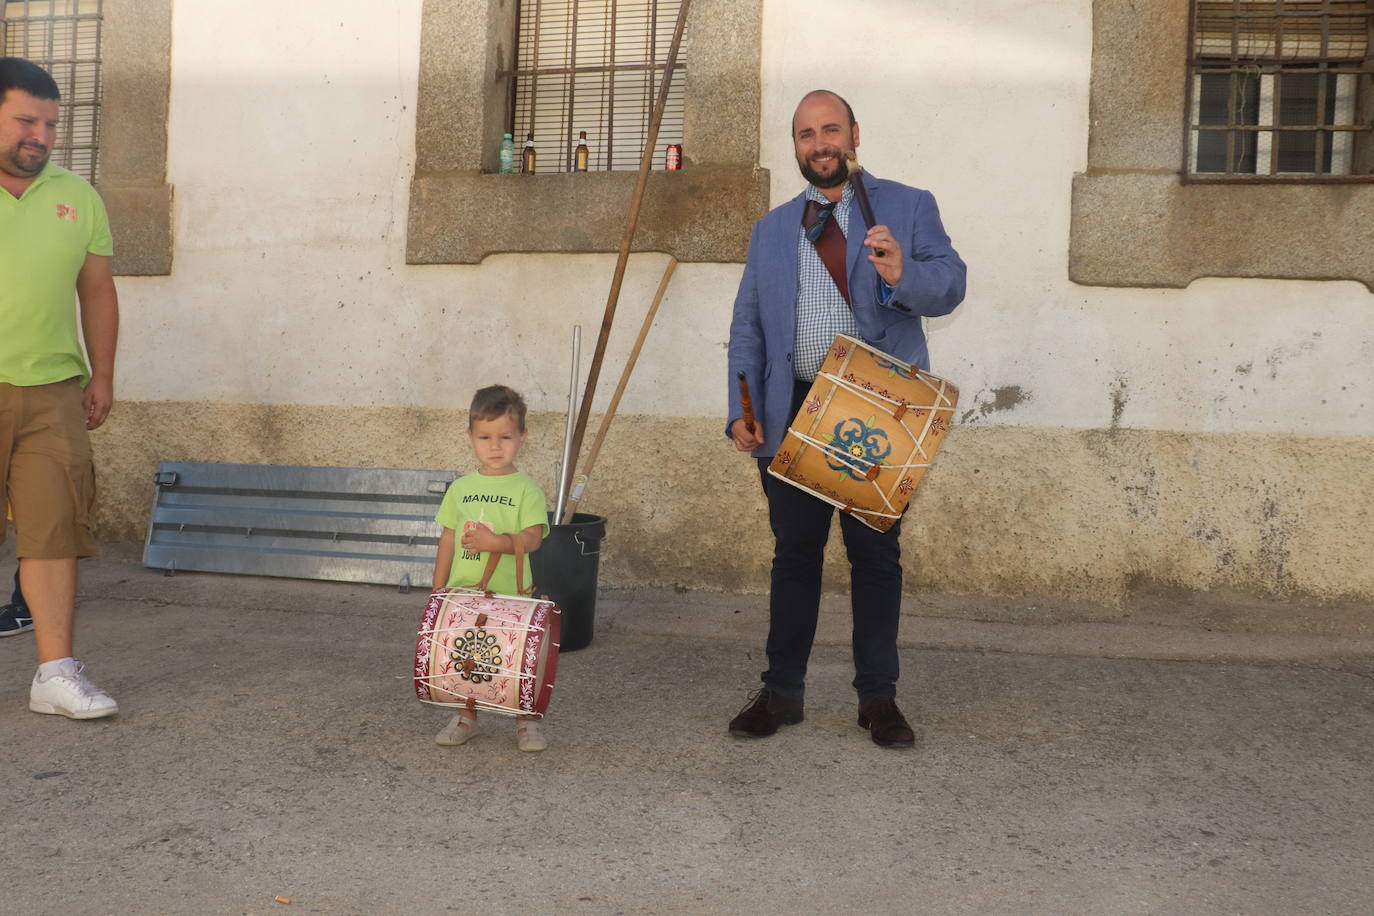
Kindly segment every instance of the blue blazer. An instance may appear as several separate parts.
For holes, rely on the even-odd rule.
[[[964,299],[967,268],[952,246],[940,220],[937,204],[932,193],[864,173],[864,182],[878,223],[886,225],[902,245],[905,259],[901,280],[886,303],[880,303],[881,282],[862,242],[867,229],[856,200],[851,208],[846,242],[850,299],[861,338],[875,348],[928,371],[929,359],[921,318],[947,315]],[[799,274],[798,240],[805,199],[804,193],[769,212],[755,224],[733,312],[728,353],[728,419],[726,429],[742,415],[737,373],[744,370],[757,418],[763,426],[766,442],[752,453],[758,458],[774,455],[792,419],[790,412],[794,378],[792,370]]]

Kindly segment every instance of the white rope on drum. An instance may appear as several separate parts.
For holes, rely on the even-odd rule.
[[[473,704],[476,709],[493,713],[510,716],[523,716],[537,718],[543,718],[544,714],[523,711],[481,700],[474,699]],[[460,694],[452,694],[465,702],[455,703],[436,700],[420,700],[424,703],[450,709],[459,708],[465,706],[468,699]],[[548,689],[552,689],[552,685],[548,685]],[[444,688],[434,688],[442,690]]]

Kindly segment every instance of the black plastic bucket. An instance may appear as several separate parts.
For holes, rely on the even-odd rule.
[[[570,524],[554,524],[553,513],[549,513],[550,530],[539,549],[530,555],[536,596],[546,596],[557,604],[561,611],[561,652],[583,649],[592,641],[594,626],[601,544],[605,536],[605,518],[591,514],[575,513]]]

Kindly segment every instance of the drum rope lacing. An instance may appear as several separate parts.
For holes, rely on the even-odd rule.
[[[513,711],[507,707],[490,703],[485,700],[473,700],[475,709],[505,715],[516,715],[534,718],[544,718],[544,713],[522,711],[518,712]],[[461,705],[432,700],[420,700],[424,703],[447,708],[453,708],[457,705]],[[465,701],[472,698],[461,695],[436,685],[430,685],[433,689],[448,693]],[[552,690],[554,685],[548,685],[547,689]]]

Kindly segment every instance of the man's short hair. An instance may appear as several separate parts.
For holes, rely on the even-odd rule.
[[[38,65],[26,59],[15,57],[0,57],[0,103],[10,89],[17,89],[39,99],[60,100],[60,91],[57,83],[48,72]]]
[[[494,385],[480,389],[474,394],[470,408],[469,430],[475,421],[492,421],[508,415],[514,418],[521,433],[526,431],[526,405],[520,394],[505,385]]]
[[[855,123],[854,113],[850,105],[844,98],[834,91],[826,89],[819,89],[810,91],[804,95],[799,105],[808,99],[818,95],[827,95],[832,97],[839,101],[845,109],[848,119],[849,126],[853,127]]]

